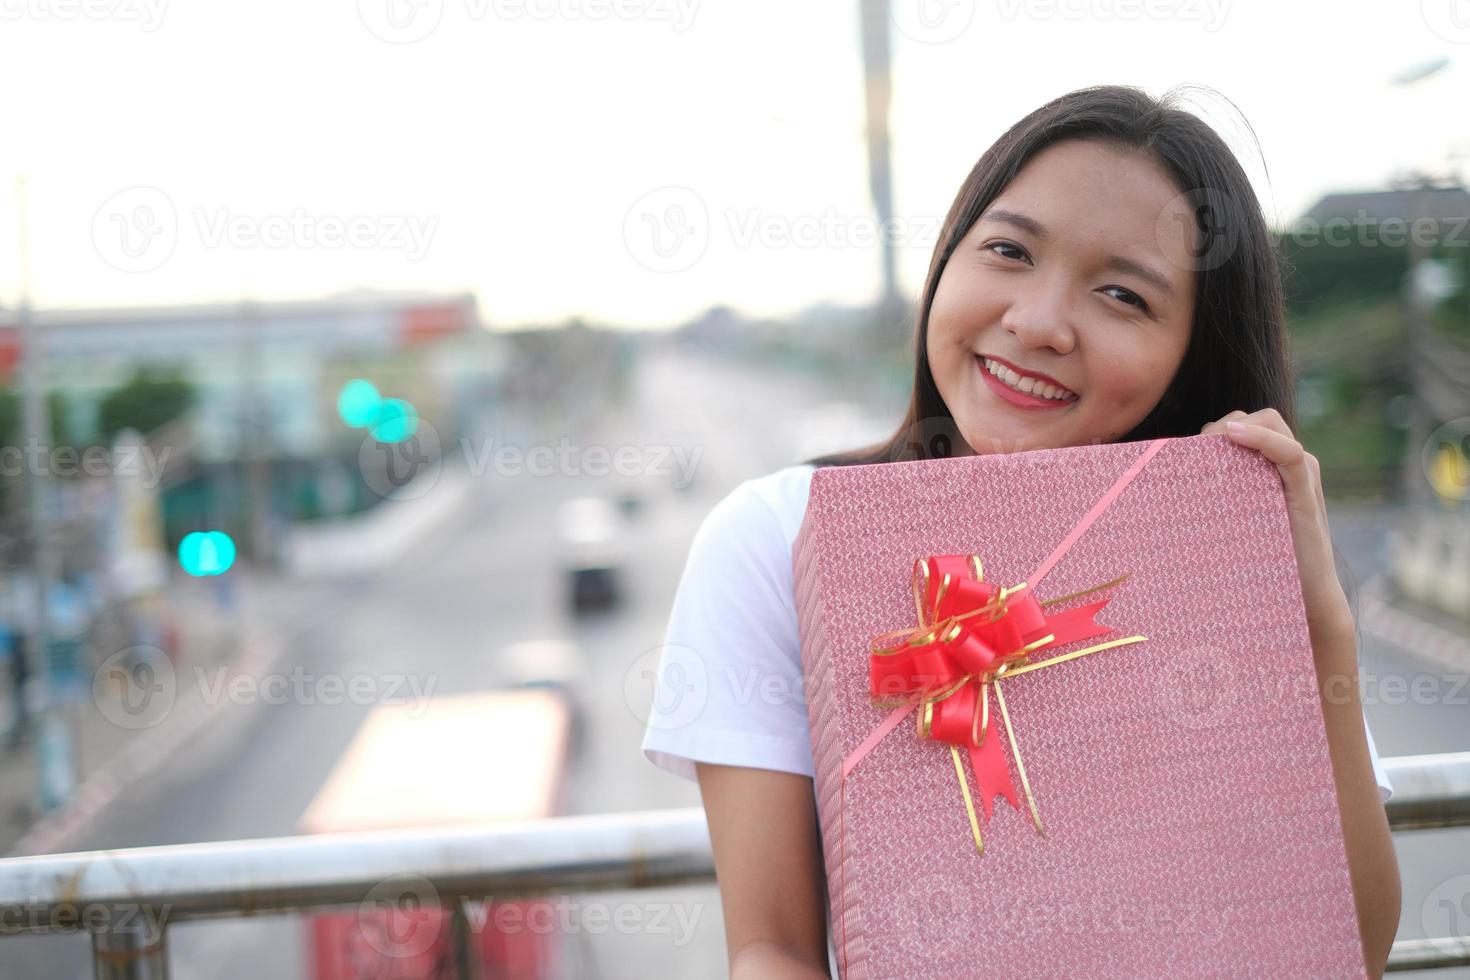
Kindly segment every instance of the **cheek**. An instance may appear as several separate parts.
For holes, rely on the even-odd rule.
[[[1158,343],[1116,345],[1100,358],[1091,373],[1095,389],[1113,409],[1141,416],[1147,413],[1161,398],[1182,357],[1182,349],[1176,353],[1172,348],[1162,352]]]
[[[931,305],[929,320],[930,346],[939,352],[959,346],[971,349],[975,337],[990,323],[999,319],[998,298],[993,290],[986,290],[972,277],[946,270]]]

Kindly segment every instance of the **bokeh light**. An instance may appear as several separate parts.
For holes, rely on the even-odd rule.
[[[402,399],[391,398],[381,400],[378,404],[371,430],[372,437],[383,443],[397,443],[409,438],[417,431],[418,415],[412,404]]]
[[[196,531],[187,535],[181,540],[178,551],[180,565],[188,574],[201,577],[221,574],[233,566],[236,554],[236,547],[230,535],[221,531]]]
[[[382,398],[377,388],[370,381],[359,378],[347,382],[340,391],[337,401],[338,414],[346,424],[353,427],[365,427],[373,423]]]

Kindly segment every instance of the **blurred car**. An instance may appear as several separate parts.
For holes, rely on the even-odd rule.
[[[575,613],[614,606],[621,600],[621,580],[626,548],[622,513],[615,503],[600,497],[579,497],[560,504],[557,514],[557,538],[561,564],[567,579],[569,605]]]
[[[616,483],[614,495],[618,509],[628,520],[636,520],[645,510],[647,489],[642,482],[631,477],[624,477]]]
[[[566,703],[551,690],[521,689],[434,696],[424,704],[375,705],[298,821],[302,834],[343,834],[409,828],[424,829],[537,820],[563,813],[567,804],[571,721]],[[307,917],[305,975],[314,980],[429,980],[456,975],[450,898],[416,875],[397,875],[377,883],[355,910],[321,911]],[[476,896],[467,910],[471,915],[470,957],[473,975],[511,980],[544,980],[585,974],[565,953],[573,948],[557,925],[554,904],[543,896],[511,900]],[[513,921],[490,911],[512,906]],[[525,922],[547,922],[547,928],[526,929]]]

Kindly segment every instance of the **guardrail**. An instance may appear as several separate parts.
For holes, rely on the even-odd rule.
[[[167,926],[181,921],[322,909],[360,904],[384,881],[403,875],[427,882],[454,914],[454,945],[462,976],[472,976],[464,904],[492,896],[499,899],[604,889],[626,889],[714,882],[714,868],[703,809],[692,808],[556,818],[520,823],[248,840],[0,859],[0,935],[85,929],[92,936],[96,977],[114,980],[168,977]],[[1470,752],[1385,758],[1395,794],[1385,808],[1395,831],[1470,826]],[[1389,971],[1470,965],[1470,935],[1395,942]]]

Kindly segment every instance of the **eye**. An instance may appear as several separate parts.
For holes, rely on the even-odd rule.
[[[1147,303],[1135,293],[1123,287],[1115,286],[1103,287],[1103,291],[1114,290],[1121,294],[1120,299],[1129,305],[1132,305],[1144,312],[1151,312]]]
[[[1019,257],[1025,258],[1026,254],[1023,249],[1012,243],[1005,241],[998,241],[983,246],[982,250],[995,252],[994,251],[1002,248],[1012,250],[1017,253],[1019,253]],[[1010,258],[1013,256],[1002,256]]]

